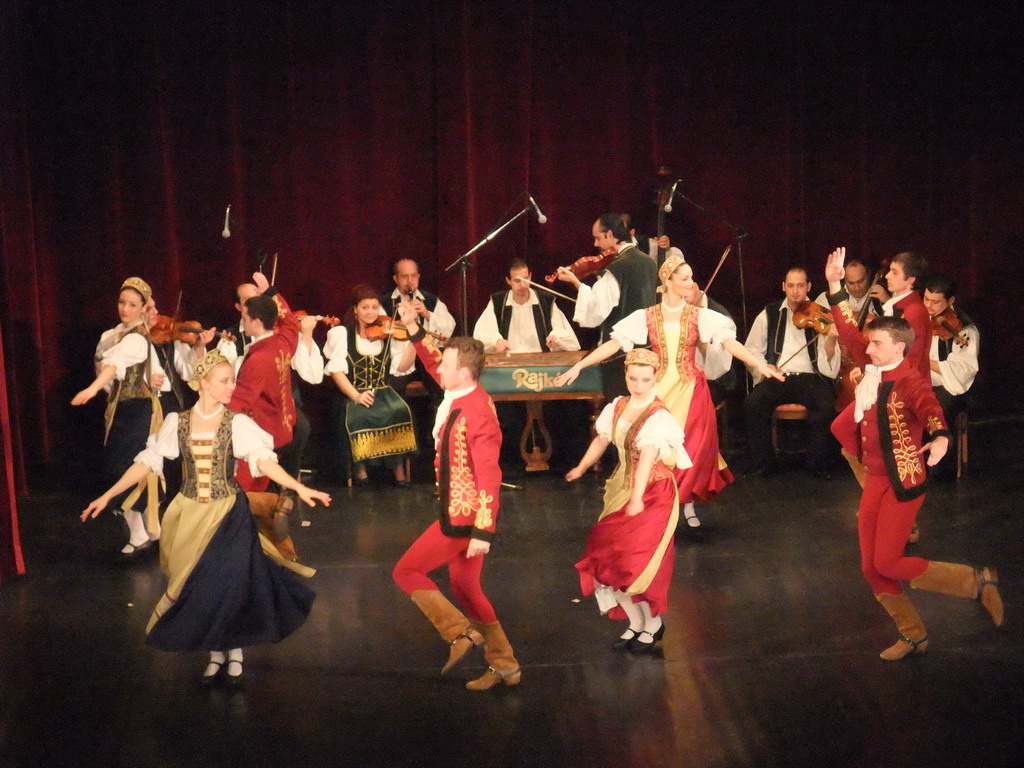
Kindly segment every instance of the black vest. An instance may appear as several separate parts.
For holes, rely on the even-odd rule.
[[[765,353],[766,361],[772,365],[778,365],[785,337],[784,329],[780,335],[784,323],[790,321],[789,311],[784,302],[780,301],[766,306],[767,326],[767,348]],[[817,344],[812,342],[816,334],[811,328],[804,329],[805,337],[808,343],[807,351],[812,365],[816,366],[817,360]]]
[[[537,293],[539,304],[532,305],[533,317],[539,346],[542,352],[550,351],[545,342],[551,332],[552,324],[551,318],[554,301],[553,295],[544,293]],[[506,290],[492,295],[491,300],[493,310],[497,319],[500,336],[507,340],[509,332],[512,314],[512,307],[506,304],[510,291]]]
[[[607,341],[610,337],[611,328],[620,320],[639,309],[644,309],[658,303],[658,270],[654,262],[634,246],[628,246],[621,251],[619,255],[606,270],[612,274],[618,282],[620,294],[618,303],[611,311],[608,317],[601,325],[601,342]]]

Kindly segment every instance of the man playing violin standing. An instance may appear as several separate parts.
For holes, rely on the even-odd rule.
[[[752,355],[785,375],[785,380],[762,379],[757,370],[751,369],[755,385],[743,402],[749,451],[754,471],[766,475],[778,474],[779,469],[771,442],[771,420],[776,407],[785,404],[798,404],[806,407],[809,436],[806,469],[820,476],[827,476],[831,446],[829,427],[834,414],[833,380],[838,372],[840,359],[836,335],[831,331],[819,334],[811,328],[799,328],[793,321],[794,313],[806,304],[811,286],[805,268],[793,267],[787,271],[782,287],[787,299],[766,306],[755,319],[744,345]]]
[[[617,256],[601,274],[592,288],[582,282],[570,267],[559,267],[557,273],[558,279],[576,286],[578,294],[573,320],[583,327],[601,329],[601,343],[609,340],[612,326],[634,311],[658,304],[657,288],[659,284],[658,269],[655,263],[631,242],[632,238],[620,212],[605,212],[592,225],[593,245],[601,252],[617,252]],[[624,367],[620,358],[604,376],[606,398],[625,394]]]
[[[980,332],[974,322],[955,306],[956,286],[952,279],[942,275],[932,275],[925,281],[923,302],[933,322],[933,334],[929,357],[930,379],[935,394],[942,408],[947,424],[952,425],[960,413],[970,409],[972,398],[969,392],[979,371]],[[951,450],[936,468],[939,474],[949,471],[955,462],[955,452]]]

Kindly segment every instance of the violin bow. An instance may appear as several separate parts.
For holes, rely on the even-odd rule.
[[[820,337],[825,334],[815,333],[814,337],[807,342],[792,354],[784,361],[776,367],[780,370],[797,355],[809,347],[813,343],[817,342]],[[821,319],[830,324],[835,321],[829,321],[825,318]]]
[[[547,292],[556,296],[568,300],[576,304],[577,300],[559,292],[553,290],[547,287],[522,277],[516,277],[515,280],[526,283],[534,287]]]
[[[707,292],[726,260],[731,251],[732,245],[731,243],[725,249],[716,267],[704,288],[697,297],[696,305],[699,306]]]

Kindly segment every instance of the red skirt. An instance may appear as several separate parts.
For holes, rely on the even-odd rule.
[[[596,582],[623,591],[628,590],[637,580],[654,557],[658,547],[665,536],[672,514],[675,492],[672,480],[666,478],[649,485],[643,497],[644,511],[634,516],[628,516],[623,509],[607,515],[594,525],[588,537],[584,557],[575,566],[579,573],[582,593],[587,597],[594,593]],[[667,595],[674,567],[674,542],[670,532],[667,546],[653,580],[642,593],[633,596],[633,602],[649,602],[652,617],[667,611]],[[621,608],[617,606],[608,612],[609,617],[619,619],[627,618]]]
[[[735,480],[729,467],[719,468],[719,444],[716,414],[705,375],[701,372],[694,381],[694,389],[684,425],[684,445],[693,466],[687,469],[674,468],[681,505],[694,500],[706,502],[715,498],[723,488]]]

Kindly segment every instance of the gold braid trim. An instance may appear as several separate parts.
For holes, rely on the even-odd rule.
[[[918,475],[923,479],[925,473],[910,431],[902,415],[902,410],[905,406],[894,390],[886,405],[889,426],[892,439],[895,462],[900,479],[905,485],[909,482],[911,486],[918,485]]]
[[[469,517],[473,515],[475,503],[478,498],[478,494],[473,475],[468,463],[468,452],[466,435],[467,431],[465,418],[460,416],[450,435],[450,476],[449,513],[450,517]]]
[[[481,489],[479,493],[479,505],[474,525],[475,528],[482,530],[487,530],[493,525],[493,510],[489,503],[494,502],[494,497],[487,493],[485,490]]]

